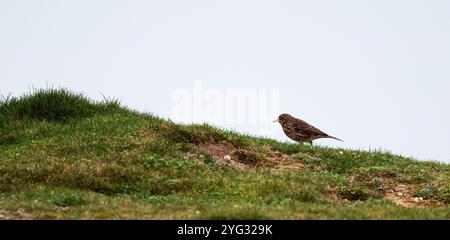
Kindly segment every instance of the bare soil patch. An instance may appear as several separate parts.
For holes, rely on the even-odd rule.
[[[199,148],[211,155],[218,164],[222,164],[232,166],[240,169],[244,169],[250,167],[266,167],[282,169],[298,170],[304,168],[304,166],[302,162],[292,156],[278,152],[276,152],[264,147],[260,149],[249,150],[245,149],[239,149],[227,142],[218,142],[214,143],[208,143],[200,144]]]
[[[395,175],[387,173],[381,173],[376,176],[377,179],[381,181],[381,186],[374,190],[378,196],[382,198],[390,201],[400,206],[407,207],[434,206],[439,206],[443,204],[433,199],[424,199],[416,196],[418,189],[424,188],[424,184],[404,184],[399,182],[395,177]],[[366,175],[361,175],[355,174],[350,177],[349,184],[351,186],[357,182],[363,182],[367,183],[374,179],[374,177],[370,177]]]

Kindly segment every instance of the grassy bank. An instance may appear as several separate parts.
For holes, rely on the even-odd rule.
[[[0,219],[234,219],[450,219],[450,165],[420,161],[383,152],[369,152],[284,143],[268,139],[257,138],[219,129],[206,125],[180,125],[151,115],[131,111],[114,101],[94,102],[81,95],[64,90],[43,90],[18,98],[3,99],[0,105]]]

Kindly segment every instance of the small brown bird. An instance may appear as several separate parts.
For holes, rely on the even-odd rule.
[[[291,139],[300,143],[307,142],[312,145],[312,141],[321,138],[331,138],[343,142],[342,140],[335,137],[329,135],[300,119],[298,119],[288,114],[281,114],[274,122],[278,122],[280,123],[285,134]]]

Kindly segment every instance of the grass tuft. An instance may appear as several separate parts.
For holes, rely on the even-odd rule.
[[[12,120],[20,120],[33,119],[60,122],[66,122],[72,119],[75,119],[92,116],[93,114],[111,111],[120,107],[116,100],[108,101],[101,103],[95,103],[81,94],[71,92],[65,89],[39,89],[27,95],[25,95],[19,98],[11,97],[5,98],[0,101],[0,111],[1,115],[0,119],[3,121]]]

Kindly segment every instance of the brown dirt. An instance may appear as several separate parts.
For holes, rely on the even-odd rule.
[[[7,211],[1,210],[0,211],[0,220],[6,220],[10,219],[9,215],[10,215]]]
[[[391,201],[397,205],[407,207],[412,207],[417,204],[414,203],[416,202],[412,202],[409,196],[410,192],[407,186],[402,184],[400,184],[393,188],[392,189],[392,190],[385,194],[384,199]]]
[[[434,199],[423,199],[415,196],[417,192],[417,190],[423,188],[423,184],[412,184],[408,185],[397,183],[392,185],[387,190],[384,199],[389,200],[393,202],[398,205],[406,207],[442,206],[444,204]]]
[[[425,199],[419,198],[415,196],[418,189],[422,188],[424,184],[404,184],[400,183],[396,180],[394,175],[387,173],[379,173],[376,177],[381,180],[382,184],[377,190],[377,194],[381,195],[383,199],[389,200],[397,205],[405,207],[435,206],[439,206],[443,204],[433,199]],[[350,177],[349,181],[349,185],[352,186],[354,182],[368,182],[373,179],[367,176],[355,174]]]
[[[25,211],[26,210],[21,208],[16,211],[17,212],[12,212],[4,210],[0,210],[0,220],[17,219],[30,219],[30,217],[31,215]]]
[[[237,151],[231,144],[222,142],[223,143],[220,143],[200,144],[200,148],[212,156],[217,163],[220,164],[228,165],[241,169],[247,168],[247,164],[241,162],[241,158],[245,157],[244,156],[237,153]]]
[[[273,151],[267,147],[253,151],[238,149],[230,143],[226,142],[219,142],[215,143],[210,143],[200,144],[199,148],[211,155],[218,164],[222,164],[232,166],[240,169],[244,169],[250,167],[268,167],[282,169],[298,170],[304,167],[300,160],[296,159],[289,155]]]

